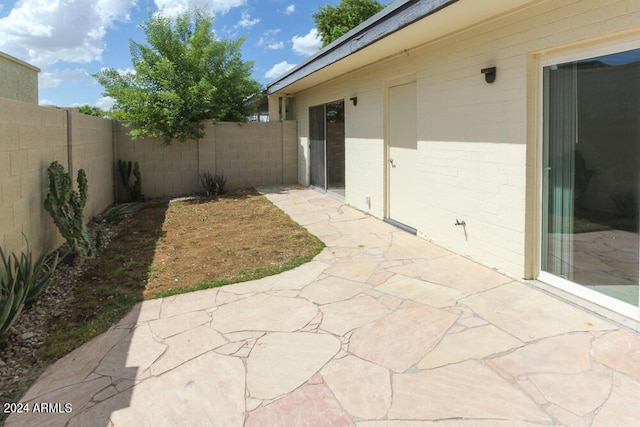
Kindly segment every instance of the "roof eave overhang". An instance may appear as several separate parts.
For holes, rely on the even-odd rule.
[[[285,95],[291,95],[368,65],[407,51],[443,37],[479,24],[544,0],[399,0],[321,50],[313,56],[267,85],[267,91],[269,95],[277,93]]]
[[[390,5],[341,37],[325,47],[305,61],[267,85],[267,93],[271,94],[279,91],[311,74],[361,50],[384,38],[425,17],[435,13],[460,0],[399,0]]]

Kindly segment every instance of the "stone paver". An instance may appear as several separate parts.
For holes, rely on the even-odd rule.
[[[547,338],[520,348],[503,356],[491,359],[487,361],[500,373],[507,378],[511,379],[517,377],[538,372],[547,373],[572,374],[585,372],[591,368],[591,362],[589,353],[593,336],[588,333],[577,333]]]
[[[313,261],[288,272],[254,281],[140,303],[117,325],[51,366],[22,398],[34,408],[50,402],[50,411],[11,415],[6,426],[298,426],[414,427],[599,426],[636,426],[640,417],[640,337],[594,314],[486,268],[417,237],[408,234],[316,191],[295,186],[262,190],[271,201],[323,240],[327,246]]]
[[[334,360],[325,366],[321,372],[323,378],[344,409],[353,416],[363,419],[378,419],[383,417],[390,408],[392,395],[390,371],[382,367],[354,356],[347,356],[343,358]],[[359,387],[353,387],[356,383]]]
[[[273,399],[292,391],[308,380],[336,355],[340,348],[340,340],[333,335],[301,332],[295,333],[276,333],[268,334],[258,340],[247,360],[247,389],[250,396],[259,399]]]
[[[471,360],[428,371],[401,374],[394,376],[393,383],[394,396],[392,406],[387,417],[391,419],[429,419],[434,420],[452,418],[483,419],[504,419],[537,422],[545,422],[550,420],[549,416],[528,396],[514,387],[495,373],[478,362]]]
[[[635,380],[640,381],[640,338],[636,335],[621,331],[615,331],[610,333],[606,334],[595,340],[592,350],[592,354],[595,360],[606,366],[635,378]]]
[[[576,331],[588,331],[614,329],[613,325],[586,311],[575,307],[521,283],[512,282],[486,291],[477,293],[459,301],[470,308],[479,315],[503,330],[526,342],[538,339]]]
[[[481,359],[496,354],[503,353],[522,346],[522,342],[500,330],[492,325],[484,325],[478,327],[466,329],[458,333],[446,335],[436,348],[427,355],[417,366],[421,369],[429,369],[452,363],[456,363],[472,359]],[[473,346],[468,344],[473,342]]]
[[[402,306],[389,315],[356,329],[351,337],[349,351],[362,358],[373,362],[394,372],[403,372],[419,362],[442,338],[457,318],[454,314],[430,308],[425,306],[419,307],[410,306],[406,308]]]
[[[351,420],[327,387],[321,384],[307,384],[272,404],[254,410],[249,415],[245,427],[280,426],[347,427],[352,425]]]

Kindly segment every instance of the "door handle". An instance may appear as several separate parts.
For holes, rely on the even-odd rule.
[[[395,167],[395,164],[393,159],[391,158],[388,160],[392,167]]]

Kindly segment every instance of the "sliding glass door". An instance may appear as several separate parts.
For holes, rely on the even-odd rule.
[[[326,136],[325,111],[325,106],[322,105],[309,108],[310,134],[310,185],[326,190],[326,147],[325,140]]]
[[[640,190],[640,48],[571,62],[553,64],[543,68],[543,142],[542,241],[541,270],[565,281],[577,284],[631,305],[638,306],[639,244],[638,233]]]
[[[340,100],[309,108],[310,135],[310,184],[323,190],[333,192],[344,197],[345,193],[345,136],[344,101]]]

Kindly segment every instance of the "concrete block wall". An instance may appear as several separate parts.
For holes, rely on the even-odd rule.
[[[68,158],[72,160],[66,171],[70,171],[75,182],[78,170],[83,169],[87,176],[89,193],[84,212],[87,220],[101,213],[107,208],[114,203],[114,172],[112,164],[113,152],[113,131],[114,121],[82,114],[74,110],[68,110],[67,119],[71,130],[69,147],[71,152]]]
[[[7,254],[26,250],[25,236],[32,252],[36,253],[40,250],[48,252],[54,249],[64,242],[49,215],[44,208],[44,200],[48,192],[47,168],[51,162],[58,161],[68,169],[67,142],[67,111],[43,107],[30,103],[0,98],[0,245]]]
[[[561,53],[586,52],[604,44],[614,45],[630,38],[629,32],[638,32],[640,3],[625,1],[595,0],[591,1],[547,1],[495,19],[428,45],[411,53],[418,74],[419,150],[419,166],[417,188],[421,188],[420,208],[423,218],[417,229],[424,235],[450,248],[517,277],[531,278],[536,276],[539,253],[537,227],[541,222],[539,210],[541,134],[539,115],[541,110],[540,59]],[[495,83],[487,84],[480,74],[480,68],[497,66],[497,77]],[[457,218],[466,222],[466,231],[452,225]]]
[[[519,11],[503,15],[354,71],[294,94],[298,124],[300,183],[309,183],[308,163],[309,107],[340,99],[345,99],[346,155],[346,202],[380,217],[388,216],[389,200],[386,164],[388,117],[388,88],[398,81],[410,77],[416,82],[418,125],[417,164],[413,191],[417,200],[419,219],[413,225],[421,235],[455,251],[514,276],[530,278],[536,275],[539,214],[539,140],[540,60],[552,55],[567,54],[638,40],[640,3],[626,0],[535,1]],[[479,70],[490,66],[497,66],[497,78],[494,84],[486,84]],[[454,225],[456,218],[466,221],[466,231]],[[348,99],[358,96],[358,106],[352,106]],[[364,206],[365,195],[371,196],[371,206]]]
[[[223,173],[228,177],[228,188],[295,183],[297,178],[296,122],[249,123],[240,125],[233,123],[222,123],[207,129],[207,135],[198,142],[174,143],[170,146],[162,146],[159,140],[150,139],[133,141],[126,135],[127,130],[122,123],[81,114],[76,111],[45,107],[25,102],[0,98],[0,247],[8,254],[26,251],[26,238],[32,252],[51,252],[65,242],[43,205],[48,189],[47,169],[51,162],[58,161],[71,173],[75,188],[77,171],[83,168],[88,176],[89,192],[85,213],[87,220],[101,213],[118,198],[127,199],[115,163],[119,159],[139,162],[142,175],[142,192],[148,198],[189,194],[202,191],[198,176],[199,172]]]
[[[204,143],[215,144],[215,171],[227,177],[227,185],[231,188],[240,188],[263,185],[297,183],[297,172],[296,165],[297,159],[295,122],[283,121],[284,122],[252,123],[244,123],[240,125],[233,123],[220,123],[207,133],[215,138]],[[201,154],[201,162],[207,162],[207,158]]]
[[[14,57],[3,52],[0,52],[0,97],[27,102],[34,104],[38,104],[38,75],[39,69]]]
[[[198,184],[197,178],[198,168],[197,160],[198,152],[198,142],[174,142],[168,146],[162,145],[162,140],[150,138],[133,140],[127,135],[128,129],[122,122],[116,122],[115,141],[114,167],[116,183],[117,199],[122,202],[127,200],[126,193],[122,185],[116,163],[119,160],[135,162],[139,163],[142,185],[142,193],[145,198],[152,198],[176,195],[184,195],[193,192]],[[130,183],[132,184],[135,179],[132,174]]]
[[[200,174],[205,172],[223,174],[227,179],[227,189],[233,189],[264,185],[285,184],[297,182],[297,162],[296,127],[295,122],[282,122],[252,123],[219,123],[207,126],[205,136],[197,142],[174,142],[169,146],[162,146],[161,141],[152,139],[133,140],[126,135],[127,128],[120,123],[116,124],[116,160],[139,162],[142,178],[142,190],[145,197],[149,198],[198,193],[203,191],[199,178]],[[118,198],[124,189],[118,181]]]

